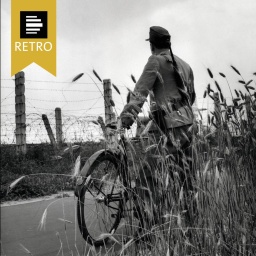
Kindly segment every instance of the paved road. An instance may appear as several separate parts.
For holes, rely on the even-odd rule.
[[[71,255],[92,255],[87,253],[89,248],[80,234],[76,220],[76,199],[73,197],[66,197],[66,198],[46,200],[36,202],[17,205],[1,207],[1,241],[2,243],[1,256],[23,256],[28,255],[47,256],[58,255],[62,256]],[[49,204],[51,204],[47,210],[46,222],[45,229],[40,231],[38,228],[42,215]],[[64,222],[61,218],[66,220],[69,222]],[[32,252],[30,255],[28,251]]]

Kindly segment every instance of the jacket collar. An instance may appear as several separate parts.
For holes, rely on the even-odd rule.
[[[162,50],[164,49],[155,49],[154,55],[170,55],[170,50],[168,49]]]
[[[165,51],[161,50],[160,53],[156,54],[159,55],[170,55],[170,50],[163,50]]]
[[[162,51],[156,55],[161,55],[165,57],[168,61],[168,62],[172,62],[172,58],[169,50],[166,50]]]

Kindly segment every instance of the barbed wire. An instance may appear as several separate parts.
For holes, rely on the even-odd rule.
[[[64,81],[60,81],[34,80],[26,79],[25,84],[27,83],[29,84],[33,82],[36,85],[42,83],[60,85],[64,85],[62,84],[69,85],[67,84],[74,85],[103,85],[103,82],[101,83],[93,81],[94,82],[78,82]],[[35,90],[55,91],[70,91],[66,89],[57,89],[39,88],[35,88],[27,87],[27,85],[26,84],[26,89]],[[129,89],[134,87],[132,86],[128,86],[120,84],[115,84],[115,86],[125,88],[125,89],[129,88]],[[16,80],[14,79],[7,79],[3,78],[0,80],[5,81],[13,82]],[[89,93],[90,92],[99,92],[99,90],[88,90]],[[80,90],[75,89],[73,90],[69,90],[75,92],[76,92],[80,91]],[[9,87],[10,86],[2,86],[2,88],[9,88]],[[87,92],[87,90],[81,90],[81,91],[86,92]],[[10,87],[11,88],[13,88],[14,87]],[[103,91],[103,88],[102,89]]]
[[[27,87],[26,85],[26,90],[44,91],[51,91],[62,92],[60,91],[69,92],[96,92],[100,93],[99,92],[98,90],[86,90],[70,89],[51,89],[43,88],[39,88]],[[13,87],[7,86],[2,86],[2,88],[13,89]]]
[[[59,101],[61,100],[45,100],[39,99],[27,98],[26,96],[26,100],[29,99],[27,100],[35,101],[50,102],[64,102],[62,103],[70,102],[74,103],[81,102],[85,102],[93,100],[101,99],[102,97],[95,98],[83,100],[72,100],[74,101],[65,100]]]
[[[46,114],[50,123],[53,132],[56,139],[56,127],[55,110],[49,106],[57,104],[54,103],[72,103],[72,105],[83,102],[88,102],[87,108],[79,107],[72,109],[71,110],[70,105],[61,106],[62,118],[62,124],[63,138],[64,142],[69,142],[95,140],[103,138],[103,133],[99,125],[95,125],[92,121],[97,120],[98,116],[104,116],[104,107],[103,88],[96,90],[90,90],[75,88],[38,88],[37,85],[44,83],[60,85],[64,87],[69,84],[76,85],[102,85],[102,83],[97,83],[93,82],[89,83],[78,83],[51,81],[27,80],[26,78],[26,93],[31,96],[26,96],[26,137],[27,143],[41,143],[50,141],[42,118],[42,114]],[[15,103],[7,104],[1,105],[2,109],[13,105],[13,111],[6,110],[2,113],[1,132],[1,142],[11,144],[15,143],[16,139],[15,108]],[[44,98],[35,98],[28,93],[30,91],[36,95],[36,91],[42,92],[46,92],[61,93],[65,100],[61,100]],[[100,97],[84,99],[70,100],[62,92],[69,92],[68,96],[73,93],[101,93]],[[214,105],[213,101],[208,97],[206,98],[197,98],[197,104],[199,108],[207,107],[207,114]],[[117,96],[123,101],[123,95],[118,95],[116,91],[112,89],[113,95],[114,101],[116,105],[115,108],[119,111],[123,110],[118,107],[125,104],[121,102]],[[9,99],[14,99],[13,91],[14,93],[15,86],[2,86],[2,88],[8,89],[12,89],[12,91],[4,97],[6,98],[1,99],[1,103],[5,100],[9,102]],[[50,102],[53,104],[45,104],[47,107],[38,106],[35,102]],[[0,80],[13,82],[13,79],[2,79]],[[27,86],[29,83],[35,83],[35,87]],[[98,115],[96,113],[99,109],[102,109]],[[206,114],[203,114],[203,118],[207,118]],[[127,88],[127,86],[119,85],[118,86]],[[224,98],[231,99],[231,97],[226,97]],[[99,106],[95,104],[102,104]],[[95,113],[90,114],[91,111]]]
[[[73,83],[72,81],[55,81],[39,80],[34,80],[26,79],[25,82],[29,82],[42,83],[47,83],[62,84],[96,84],[93,82],[77,82]],[[15,79],[6,79],[2,78],[1,80],[6,81],[13,81],[14,83]],[[101,83],[96,83],[99,84],[103,84]]]
[[[99,117],[95,115],[80,117],[62,114],[62,120],[63,140],[67,142],[82,141],[94,140],[98,138],[103,138],[103,133],[100,127],[91,122]],[[48,135],[43,121],[41,117],[36,113],[30,113],[30,115],[27,119],[26,132],[26,137],[27,143],[38,143],[49,142]],[[16,139],[15,131],[16,127],[15,120],[10,120],[10,118],[4,119],[1,128],[1,143],[15,143]],[[56,139],[56,131],[55,127],[56,125],[54,113],[48,113],[48,119],[50,123],[53,133]]]
[[[49,83],[58,84],[56,85],[60,84],[64,84],[81,85],[93,85],[98,84],[96,85],[101,85],[104,83],[94,82],[79,82],[63,81],[55,81],[39,80],[33,80],[27,79],[26,78],[25,83],[27,82],[32,83],[30,82],[41,83],[46,83],[51,84]],[[14,82],[16,80],[14,79],[2,79],[0,80],[6,81],[10,81]],[[116,86],[121,87],[127,88],[127,86],[119,84]]]

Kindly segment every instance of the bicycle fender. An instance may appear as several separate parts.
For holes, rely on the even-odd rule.
[[[115,155],[117,157],[119,156],[111,151],[112,150],[107,149],[103,149],[96,152],[88,159],[80,172],[80,178],[77,179],[77,182],[75,190],[75,195],[77,196],[79,195],[82,188],[83,182],[84,184],[84,179],[86,176],[90,168],[98,157],[101,155],[105,154],[109,153],[107,154]]]
[[[86,175],[88,171],[91,166],[95,161],[101,154],[105,154],[105,153],[110,150],[101,149],[103,150],[100,150],[96,152],[88,159],[87,160],[80,173],[80,176],[85,177],[86,177]]]

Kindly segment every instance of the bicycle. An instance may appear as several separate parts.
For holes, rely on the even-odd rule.
[[[130,209],[126,209],[126,205],[129,200],[137,200],[136,188],[128,170],[128,161],[126,144],[126,140],[124,133],[120,133],[120,137],[118,145],[118,153],[110,149],[102,149],[93,154],[86,162],[80,173],[81,177],[77,182],[76,192],[75,193],[78,198],[77,205],[77,216],[79,229],[85,241],[94,246],[103,246],[109,239],[109,237],[102,237],[101,234],[114,234],[118,227],[121,220],[124,216],[126,211],[134,211],[139,223],[138,231],[144,228],[144,219],[142,214],[135,204]],[[117,131],[120,131],[120,121],[117,126],[118,127]]]

